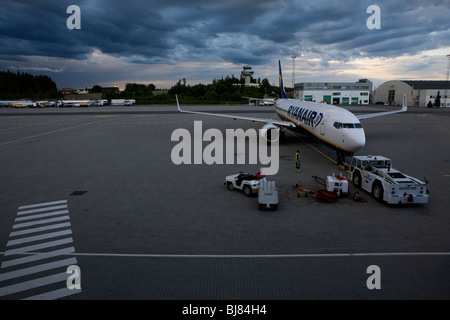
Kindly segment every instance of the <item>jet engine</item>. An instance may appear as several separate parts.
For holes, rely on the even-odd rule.
[[[280,128],[272,124],[266,124],[260,130],[260,134],[265,140],[269,142],[273,142],[277,141],[280,137]]]

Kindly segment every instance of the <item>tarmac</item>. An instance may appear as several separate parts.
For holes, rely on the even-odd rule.
[[[446,300],[450,298],[450,220],[449,209],[450,169],[449,130],[450,110],[409,108],[407,113],[361,120],[366,134],[366,146],[356,154],[382,155],[392,159],[393,167],[411,176],[428,181],[429,203],[422,205],[390,205],[375,201],[372,196],[349,183],[349,192],[332,203],[318,202],[313,193],[299,198],[295,187],[298,183],[314,192],[324,187],[313,176],[347,175],[334,161],[336,153],[311,138],[288,132],[279,146],[279,171],[268,179],[276,181],[280,201],[276,211],[259,211],[257,200],[238,191],[228,191],[224,185],[225,176],[243,171],[255,174],[262,164],[174,164],[170,156],[177,142],[171,140],[172,132],[183,127],[193,134],[194,121],[202,121],[203,129],[260,129],[260,124],[246,121],[178,113],[175,106],[134,106],[50,109],[0,109],[0,300],[30,299],[97,300],[262,301],[335,300],[401,300],[405,299]],[[275,117],[274,107],[221,105],[217,106],[184,106],[185,109],[264,117]],[[389,110],[387,106],[347,106],[354,114]],[[21,223],[33,222],[43,219],[29,235],[20,235]],[[298,148],[301,156],[301,173],[295,171],[295,153]],[[358,190],[366,202],[354,202],[351,197]],[[66,271],[68,264],[77,266],[79,272],[70,274]],[[40,259],[39,253],[53,251]],[[60,222],[47,220],[60,217]]]

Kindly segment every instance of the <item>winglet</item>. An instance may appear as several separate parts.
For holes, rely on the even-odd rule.
[[[407,110],[407,101],[406,94],[404,94],[402,108],[397,110],[384,112],[375,113],[371,114],[357,115],[356,117],[361,120],[364,119],[387,115],[399,113],[408,111]]]
[[[407,112],[407,101],[406,94],[404,94],[403,99],[403,103],[402,108],[401,110],[405,112],[406,110]]]
[[[176,97],[177,107],[180,112],[183,112],[183,110],[181,110],[178,99],[177,95],[176,93]]]

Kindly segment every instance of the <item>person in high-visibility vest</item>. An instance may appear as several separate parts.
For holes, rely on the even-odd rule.
[[[300,155],[298,149],[295,155],[296,165],[296,172],[300,172]]]

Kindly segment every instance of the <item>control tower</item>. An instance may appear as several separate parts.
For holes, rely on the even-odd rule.
[[[248,65],[246,65],[243,67],[243,71],[241,72],[241,76],[245,78],[245,86],[249,86],[250,84],[251,77],[254,73],[255,72],[251,70],[253,69]]]

